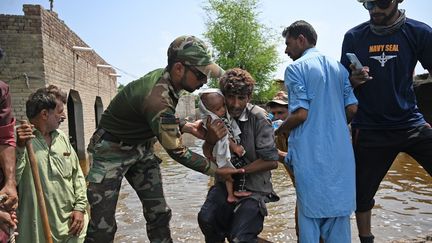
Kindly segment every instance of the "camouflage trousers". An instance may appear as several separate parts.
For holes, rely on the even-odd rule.
[[[89,184],[87,194],[91,209],[90,212],[90,220],[87,231],[86,242],[106,243],[113,242],[115,233],[117,229],[115,217],[115,212],[122,180],[124,176],[136,192],[143,206],[143,213],[147,223],[146,224],[147,235],[150,242],[165,243],[173,242],[170,235],[169,223],[171,218],[171,209],[168,207],[164,197],[161,174],[159,165],[161,161],[154,153],[153,148],[154,142],[140,145],[129,146],[104,140],[97,141],[94,135],[89,144],[88,151],[93,155],[93,161],[87,179]]]

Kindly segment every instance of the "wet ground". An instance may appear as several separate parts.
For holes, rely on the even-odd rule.
[[[375,199],[376,203],[372,218],[373,230],[377,242],[426,242],[425,239],[432,240],[432,178],[414,161],[409,156],[401,154],[398,158],[383,181]],[[161,164],[164,183],[164,190],[169,205],[174,213],[171,222],[172,235],[174,242],[205,242],[197,223],[196,216],[205,198],[209,185],[209,177],[188,169],[172,160],[163,149],[158,148],[158,155],[165,161]],[[284,170],[283,165],[273,172],[273,182],[275,190],[282,199],[278,202],[268,204],[269,214],[265,221],[265,227],[260,236],[272,242],[296,242],[294,223],[295,190],[290,179]],[[134,191],[124,180],[116,214],[118,226],[115,242],[148,242],[145,230],[145,222],[142,212],[142,207]],[[183,141],[196,152],[200,151],[200,141],[187,137]],[[351,220],[352,227],[353,243],[358,241],[354,215]]]

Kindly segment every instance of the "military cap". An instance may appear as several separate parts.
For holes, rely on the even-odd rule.
[[[205,43],[197,37],[189,35],[185,35],[177,38],[171,43],[168,49],[167,53],[169,61],[181,62],[187,65],[190,65],[195,67],[204,74],[208,77],[218,78],[224,73],[223,69],[213,62],[210,51]]]

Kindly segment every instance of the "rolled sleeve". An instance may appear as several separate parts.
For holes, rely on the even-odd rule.
[[[259,158],[266,161],[278,161],[279,158],[277,149],[276,148],[274,141],[274,133],[273,128],[269,121],[265,120],[267,119],[261,118],[263,119],[259,120],[257,129],[256,138],[255,145],[256,143],[256,152]]]
[[[357,104],[358,102],[353,92],[353,89],[350,83],[349,77],[349,73],[345,69],[341,68],[344,82],[344,101],[345,107],[353,104]]]
[[[289,110],[291,113],[300,108],[309,109],[310,98],[308,96],[304,78],[301,77],[300,73],[302,73],[298,70],[298,65],[290,65],[286,68],[285,75],[285,83],[289,92]]]

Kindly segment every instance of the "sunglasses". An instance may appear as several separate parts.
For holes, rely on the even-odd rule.
[[[364,8],[368,10],[372,10],[376,6],[381,9],[385,9],[389,8],[389,6],[395,1],[393,0],[378,0],[376,1],[367,1],[363,3]]]
[[[190,65],[184,64],[183,65],[191,71],[196,76],[197,80],[202,80],[207,79],[207,75],[206,75],[194,67]]]

